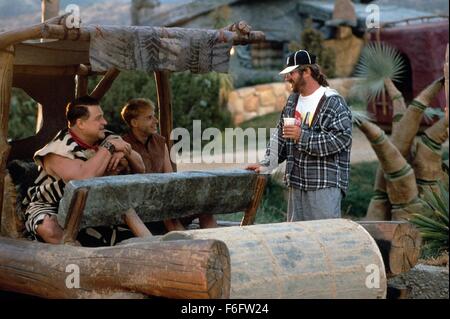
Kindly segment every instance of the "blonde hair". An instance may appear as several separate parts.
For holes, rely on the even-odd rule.
[[[149,108],[153,111],[155,107],[152,101],[148,99],[142,98],[136,98],[128,101],[126,105],[122,108],[121,112],[121,116],[127,125],[131,127],[131,120],[139,116],[141,112],[142,111]]]

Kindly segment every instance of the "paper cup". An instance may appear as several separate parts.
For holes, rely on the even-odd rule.
[[[295,125],[295,120],[296,122],[295,118],[284,118],[284,126],[290,126]]]

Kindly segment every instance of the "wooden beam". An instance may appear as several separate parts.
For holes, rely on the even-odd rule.
[[[402,221],[360,221],[359,224],[364,227],[375,240],[379,248],[383,258],[386,270],[387,276],[394,276],[406,272],[415,266],[419,259],[422,241],[419,230],[408,222]]]
[[[14,74],[37,75],[56,76],[60,76],[73,75],[77,74],[77,67],[73,66],[45,66],[23,65],[15,65],[14,68]]]
[[[245,212],[243,218],[241,222],[241,226],[251,225],[255,223],[254,222],[256,217],[257,210],[262,199],[267,181],[267,177],[263,175],[258,175],[254,191],[254,195],[252,200],[249,206]]]
[[[147,237],[152,236],[152,234],[139,217],[136,212],[133,208],[129,208],[123,215],[124,222],[128,225],[130,229],[136,237]]]
[[[163,243],[158,242],[133,243],[110,247],[90,248],[62,245],[54,245],[0,237],[0,286],[3,291],[9,291],[46,298],[131,298],[151,296],[188,299],[199,298],[229,298],[230,286],[230,259],[228,249],[224,243],[216,240],[183,240]]]
[[[28,40],[37,39],[54,39],[80,41],[90,41],[90,33],[87,29],[79,28],[68,29],[62,25],[54,24],[59,17],[54,17],[51,22],[47,21],[43,23],[6,32],[0,34],[0,49],[8,47],[8,46]],[[265,36],[263,32],[259,31],[251,31],[250,33],[244,36],[240,34],[233,32],[233,44],[237,45],[240,44],[246,44],[257,43],[265,41]]]
[[[88,194],[88,188],[82,188],[77,190],[77,191],[72,199],[72,201],[68,215],[67,215],[64,227],[63,243],[68,244],[72,244],[76,242],[76,238],[78,234],[82,217]]]
[[[119,74],[121,72],[117,69],[113,68],[107,71],[107,72],[99,82],[92,92],[91,91],[90,96],[98,100],[102,100],[100,99],[105,95],[112,85],[112,84]]]
[[[60,2],[59,0],[41,0],[41,22],[43,22],[51,18],[58,16],[59,12]]]
[[[0,50],[0,208],[4,207],[3,206],[4,185],[6,170],[6,165],[10,150],[10,146],[7,140],[8,136],[8,125],[10,105],[13,73],[14,51],[14,47],[10,46],[4,50]],[[0,224],[1,222],[1,211],[0,213]]]
[[[14,65],[14,75],[26,75],[49,76],[61,76],[78,75],[82,76],[97,75],[103,75],[107,72],[92,72],[90,66],[82,64],[78,66],[54,66],[32,65]]]
[[[166,71],[158,71],[154,72],[156,85],[157,89],[158,105],[159,109],[159,120],[160,134],[166,139],[166,143],[170,154],[170,152],[173,142],[170,138],[170,135],[173,129],[172,99],[171,98],[170,72]],[[177,170],[176,163],[171,161],[173,171],[176,172]]]
[[[445,85],[444,83],[445,88],[446,102],[445,115],[448,123],[449,117],[449,44],[447,44],[446,52],[445,56],[444,71]]]
[[[77,98],[88,95],[88,76],[81,75],[77,75],[76,78],[76,96]]]

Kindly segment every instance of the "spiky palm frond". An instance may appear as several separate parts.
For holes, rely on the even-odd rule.
[[[448,250],[449,240],[449,197],[448,188],[443,183],[439,182],[439,192],[433,192],[425,189],[423,200],[424,203],[422,212],[413,212],[410,222],[414,224],[419,230],[428,247],[429,248],[437,253],[444,250]]]
[[[367,45],[363,50],[360,57],[360,60],[355,69],[355,76],[364,79],[356,84],[357,90],[369,100],[378,97],[384,89],[384,81],[387,77],[396,82],[401,81],[401,77],[405,69],[405,63],[399,52],[394,48],[384,43],[379,42],[375,42]]]
[[[435,108],[427,107],[424,112],[423,114],[426,119],[431,120],[436,117],[440,119],[441,118],[445,116],[445,112],[441,109],[439,108]]]
[[[374,118],[369,114],[365,112],[359,111],[355,111],[353,110],[351,111],[352,115],[352,123],[359,127],[364,121],[369,121],[373,122],[374,120]]]

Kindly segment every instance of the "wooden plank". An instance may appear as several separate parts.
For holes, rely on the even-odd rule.
[[[108,176],[82,180],[73,180],[66,184],[64,196],[61,201],[59,207],[58,219],[63,225],[73,196],[78,188],[89,188],[89,195],[87,200],[81,227],[119,224],[123,223],[122,216],[125,207],[134,208],[139,216],[145,223],[200,214],[224,214],[245,211],[252,200],[257,177],[255,172],[239,169],[237,170],[222,170],[183,172],[177,173],[140,174],[117,176]],[[176,200],[173,199],[176,193]]]
[[[172,98],[171,97],[170,72],[166,71],[159,71],[154,73],[157,90],[157,92],[159,111],[159,118],[160,134],[165,138],[166,142],[169,151],[169,153],[174,142],[170,139],[170,135],[173,129]],[[177,170],[176,163],[171,161],[172,168],[175,173]]]
[[[145,237],[152,236],[152,234],[139,217],[136,212],[133,208],[129,208],[123,215],[124,222],[128,225],[130,229],[136,237]]]
[[[265,187],[267,182],[267,177],[263,175],[258,175],[252,201],[249,206],[246,210],[244,214],[243,218],[241,222],[241,226],[251,225],[254,224],[258,207],[264,194]]]
[[[7,140],[8,136],[8,124],[10,105],[12,84],[14,56],[14,48],[11,46],[4,50],[0,50],[0,208],[3,207],[4,183],[6,171],[6,165],[10,150],[10,146]],[[0,211],[0,224],[1,222],[1,213]]]
[[[26,294],[46,298],[133,298],[151,296],[188,299],[199,298],[229,298],[230,286],[230,259],[228,249],[224,243],[214,240],[184,240],[169,242],[149,242],[126,244],[112,247],[90,248],[62,245],[54,245],[0,237],[0,286],[2,290]]]
[[[70,66],[82,64],[89,64],[89,42],[61,40],[62,41],[58,41],[43,43],[24,43],[16,44],[16,56],[15,65],[55,66]]]
[[[76,238],[78,234],[82,217],[88,194],[88,188],[82,188],[77,190],[72,200],[71,206],[64,225],[63,243],[67,244],[71,244],[76,242]]]

